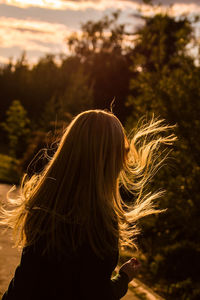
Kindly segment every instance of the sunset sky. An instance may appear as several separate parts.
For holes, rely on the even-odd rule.
[[[119,22],[131,24],[135,28],[141,20],[130,16],[134,13],[136,13],[140,8],[143,14],[148,14],[152,13],[151,9],[146,5],[142,5],[142,0],[86,0],[82,1],[52,0],[0,0],[0,63],[7,62],[11,56],[14,60],[20,56],[23,51],[26,51],[28,60],[32,62],[37,62],[38,58],[48,53],[60,54],[61,52],[66,53],[66,46],[64,40],[68,34],[74,31],[79,31],[81,22],[83,23],[89,20],[98,20],[104,15],[120,9],[122,12]],[[178,16],[184,13],[195,14],[200,14],[200,0],[179,0],[175,1],[166,0],[160,1],[163,10],[171,4],[174,6],[170,9],[171,14]]]

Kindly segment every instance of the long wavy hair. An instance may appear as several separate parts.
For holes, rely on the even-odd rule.
[[[57,150],[42,172],[29,178],[25,175],[22,181],[19,197],[11,200],[8,194],[8,202],[15,206],[11,211],[2,207],[0,223],[12,227],[16,246],[26,246],[33,245],[42,238],[45,242],[44,253],[53,250],[64,253],[66,249],[65,241],[67,240],[72,249],[76,250],[84,241],[88,242],[96,254],[101,257],[121,247],[136,247],[135,238],[138,233],[137,222],[141,217],[161,211],[156,208],[155,200],[161,196],[163,192],[145,193],[147,185],[155,173],[160,167],[166,155],[161,155],[163,151],[161,144],[172,144],[176,138],[174,134],[167,133],[171,126],[164,125],[163,120],[157,120],[153,119],[148,123],[133,131],[127,136],[123,127],[119,120],[113,113],[101,110],[90,110],[81,113],[75,117],[66,129],[59,143]],[[121,197],[120,192],[121,185],[129,192],[133,194],[134,201],[125,203]]]

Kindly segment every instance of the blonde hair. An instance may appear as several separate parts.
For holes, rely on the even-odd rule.
[[[13,234],[16,241],[16,246],[25,246],[34,244],[41,238],[45,238],[45,251],[56,250],[60,253],[66,250],[65,240],[69,241],[74,250],[86,240],[98,256],[102,257],[116,249],[123,246],[135,247],[135,237],[138,232],[137,222],[140,218],[150,214],[161,212],[155,208],[155,200],[161,196],[162,192],[149,193],[145,194],[145,187],[162,163],[165,157],[160,159],[162,151],[159,147],[164,144],[171,144],[176,138],[174,134],[164,134],[171,126],[163,125],[163,121],[152,119],[150,123],[143,125],[136,133],[132,132],[127,138],[124,128],[116,116],[112,113],[100,110],[90,110],[81,113],[72,120],[62,137],[56,152],[41,173],[33,176],[28,180],[26,175],[21,183],[20,196],[12,201],[8,196],[8,201],[16,206],[13,210],[1,209],[2,213],[0,224],[9,225],[13,230]],[[120,196],[120,184],[134,196],[135,201],[127,205]]]

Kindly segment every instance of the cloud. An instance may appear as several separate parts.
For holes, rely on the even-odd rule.
[[[113,0],[98,0],[92,1],[94,0],[82,1],[77,1],[69,0],[71,1],[55,0],[28,0],[30,1],[22,0],[0,0],[0,4],[2,4],[14,6],[23,8],[32,7],[37,7],[50,9],[54,10],[55,9],[61,10],[65,9],[69,9],[80,10],[85,9],[89,7],[94,7],[94,5],[99,5],[100,3],[100,7],[102,7],[102,3],[105,4],[106,2],[108,3],[112,2],[112,4],[117,1]]]
[[[0,64],[7,64],[9,60],[7,57],[3,56],[0,55]],[[1,52],[1,51],[0,50],[0,52]]]
[[[0,0],[0,4],[3,4],[9,6],[13,6],[22,8],[37,7],[46,9],[57,10],[76,10],[82,11],[87,9],[104,10],[108,8],[117,9],[123,9],[126,7],[130,7],[134,8],[139,6],[144,3],[140,0],[141,1],[133,0],[135,1],[127,0],[69,0],[71,1],[63,0],[28,0],[30,1],[22,0]]]
[[[36,51],[36,53],[44,54],[47,53],[60,53],[66,51],[66,46],[64,40],[66,36],[70,32],[66,26],[59,24],[52,24],[45,22],[40,22],[31,20],[22,20],[11,18],[6,18],[0,17],[0,56],[6,55],[15,57],[19,55],[19,52],[25,51],[30,54],[31,52]]]
[[[161,3],[161,6],[156,8],[154,7],[149,7],[149,5],[145,5],[142,0],[69,0],[71,1],[63,0],[28,0],[30,1],[22,0],[0,0],[1,9],[5,10],[11,7],[12,9],[17,8],[23,9],[28,13],[30,12],[34,14],[34,10],[37,11],[41,10],[40,12],[48,11],[50,16],[52,10],[57,16],[61,12],[72,12],[76,12],[80,14],[84,12],[103,12],[107,10],[115,10],[119,9],[123,11],[128,10],[136,10],[140,9],[142,11],[162,11],[168,9],[171,4],[173,6],[170,9],[174,11],[175,14],[186,13],[192,13],[199,12],[200,3],[199,0],[175,0],[177,1],[169,0],[153,0],[153,3],[156,4]],[[38,14],[41,15],[41,13]]]
[[[182,3],[175,3],[171,6],[163,6],[165,5],[154,7],[144,6],[141,8],[141,12],[145,15],[147,16],[149,15],[153,15],[156,13],[163,13],[161,12],[167,13],[172,16],[177,17],[183,15],[196,15],[200,13],[200,3],[198,4],[192,3],[188,4]]]
[[[47,1],[41,0],[31,0],[27,1],[23,0],[0,0],[0,4],[4,4],[9,6],[9,5],[23,8],[32,7],[39,7],[53,9],[63,9],[66,4],[66,3],[60,0],[45,0]]]
[[[200,0],[152,0],[152,3],[157,5],[158,4],[164,5],[181,4],[198,4],[196,5],[200,4],[199,1]],[[145,3],[141,0],[116,0],[118,1],[131,2],[141,4]],[[77,1],[79,0],[75,0],[73,1]],[[62,0],[64,1],[66,0]]]
[[[153,4],[156,4],[152,6],[147,5],[141,0],[117,0],[118,2],[123,3],[130,6],[132,3],[132,7],[139,10],[142,14],[147,16],[149,15],[153,15],[156,13],[166,12],[170,15],[175,16],[180,16],[184,14],[192,15],[195,14],[200,14],[200,1],[198,0],[152,0]]]
[[[39,34],[43,34],[50,33],[50,32],[38,30],[39,29],[30,29],[23,27],[18,27],[12,28],[11,26],[11,28],[21,32],[26,32],[33,33],[38,35]]]
[[[100,19],[103,15],[105,11],[100,11],[95,9],[77,10],[66,9],[64,10],[56,10],[46,9],[37,7],[19,8],[21,7],[2,5],[0,3],[0,16],[10,18],[17,18],[25,20],[29,19],[42,21],[59,24],[63,24],[69,28],[76,30],[80,28],[80,23],[85,22],[92,19],[95,20]]]
[[[157,0],[153,0],[153,3],[157,4],[161,3],[163,5],[182,4],[194,4],[199,5],[199,3],[200,5],[199,0],[174,0],[176,1],[172,0],[160,0],[162,1]]]
[[[84,23],[89,20],[100,20],[105,13],[109,14],[116,9],[110,6],[108,9],[100,9],[88,8],[83,10],[67,9],[62,10],[58,9],[53,10],[39,7],[28,7],[24,8],[11,5],[0,4],[0,56],[8,56],[18,57],[21,49],[21,53],[24,49],[33,60],[33,55],[52,53],[66,52],[66,46],[64,40],[68,34],[74,31],[79,32],[80,30],[80,22]],[[124,13],[124,20],[122,17],[122,22],[127,21]]]
[[[100,20],[104,14],[109,15],[117,9],[121,9],[122,13],[120,19],[120,23],[129,23],[131,30],[139,24],[141,24],[141,20],[134,19],[131,15],[138,12],[140,8],[140,13],[144,15],[153,15],[155,12],[168,11],[171,15],[178,16],[184,13],[200,13],[200,2],[196,0],[192,1],[186,0],[179,0],[175,1],[167,0],[159,1],[163,4],[161,7],[153,8],[143,4],[141,0],[73,0],[69,1],[63,0],[0,0],[0,63],[7,56],[19,57],[20,53],[25,50],[28,54],[29,59],[36,61],[37,57],[42,56],[46,53],[53,53],[66,52],[66,48],[64,38],[73,31],[80,32],[80,23],[84,23],[89,20]],[[170,9],[168,5],[173,2],[173,5]]]

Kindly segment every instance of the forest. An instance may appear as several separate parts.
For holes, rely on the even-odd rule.
[[[30,65],[24,52],[15,63],[11,59],[6,65],[0,65],[0,182],[18,184],[24,171],[30,175],[41,170],[47,161],[47,157],[55,151],[59,137],[65,127],[76,114],[86,109],[110,109],[111,101],[115,99],[112,110],[127,130],[137,125],[138,121],[155,117],[164,118],[169,125],[176,125],[175,132],[178,138],[164,167],[159,170],[150,184],[151,190],[166,189],[166,194],[158,203],[160,208],[167,209],[164,213],[144,218],[140,223],[141,233],[137,241],[142,254],[140,258],[142,266],[138,277],[166,299],[185,299],[189,300],[200,299],[200,274],[199,270],[200,262],[200,143],[200,57],[198,41],[194,31],[194,24],[197,20],[183,16],[178,19],[167,14],[159,14],[149,17],[142,17],[143,25],[132,31],[126,29],[126,25],[118,22],[120,12],[116,12],[97,21],[89,21],[81,25],[82,35],[73,34],[65,41],[69,54],[60,55],[59,61],[52,53],[40,58],[36,64]]]

